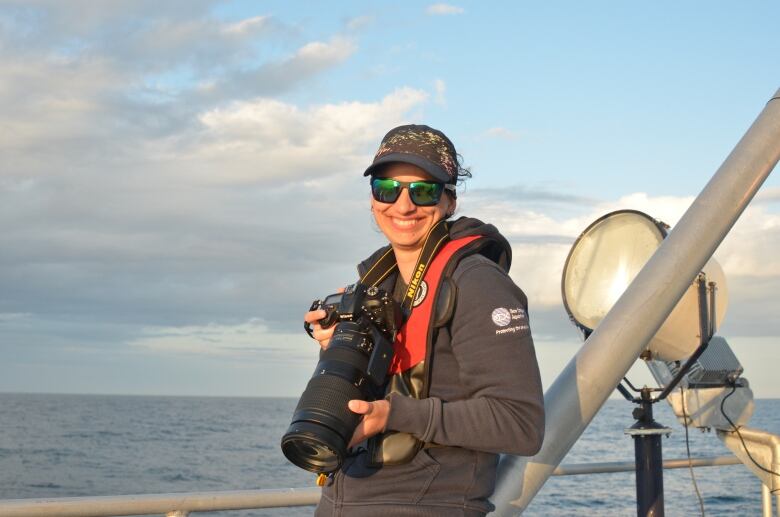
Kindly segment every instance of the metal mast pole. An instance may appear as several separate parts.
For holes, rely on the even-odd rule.
[[[567,453],[668,316],[676,304],[731,228],[780,158],[780,90],[778,90],[718,170],[645,266],[545,394],[546,434],[542,448],[536,456],[529,458],[503,456],[499,469],[497,487],[492,499],[496,507],[495,515],[506,516],[519,514],[527,506]]]

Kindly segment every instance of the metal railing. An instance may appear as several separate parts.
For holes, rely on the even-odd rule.
[[[238,510],[316,505],[319,500],[321,490],[317,488],[288,488],[290,489],[223,491],[109,496],[0,500],[0,517],[95,517],[161,514],[170,517],[187,517],[189,513],[226,510]],[[632,472],[636,469],[633,461],[559,465],[553,472],[553,476],[564,476],[626,472]],[[692,458],[690,464],[694,467],[708,467],[742,464],[736,456]],[[663,465],[665,469],[689,468],[688,458],[665,460]]]

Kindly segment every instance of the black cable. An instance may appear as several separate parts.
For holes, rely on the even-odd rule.
[[[738,428],[724,411],[725,400],[735,393],[737,387],[736,383],[733,383],[731,391],[722,400],[720,406],[720,411],[732,427],[737,434],[748,457],[754,463],[756,467],[763,471],[772,475],[780,477],[780,473],[771,470],[764,467],[757,462],[750,453],[742,436]],[[771,493],[780,492],[780,488],[771,490]]]
[[[682,406],[682,410],[684,419],[685,437],[688,462],[689,469],[691,478],[698,500],[702,517],[705,517],[705,512],[703,500],[696,481],[692,464],[689,441],[688,419],[685,407],[685,395],[683,386],[680,386]]]

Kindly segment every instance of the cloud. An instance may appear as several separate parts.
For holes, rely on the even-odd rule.
[[[426,13],[430,15],[455,15],[462,14],[466,11],[463,8],[443,3],[436,3],[438,4],[433,4],[427,7]]]
[[[170,138],[156,138],[141,129],[105,150],[77,155],[72,140],[52,138],[52,125],[31,126],[31,134],[6,149],[0,184],[0,228],[8,245],[0,248],[0,283],[7,298],[0,299],[0,312],[33,314],[48,321],[58,318],[89,322],[98,319],[120,325],[182,326],[253,317],[261,307],[263,320],[273,333],[300,327],[299,318],[312,299],[334,291],[354,276],[354,264],[382,243],[371,226],[367,197],[360,174],[387,128],[409,120],[426,101],[426,92],[402,88],[376,101],[313,105],[306,108],[268,98],[240,101],[200,113],[196,126],[188,124]],[[27,162],[25,149],[44,139],[48,153],[35,163]],[[63,164],[52,169],[45,162]]]
[[[315,342],[299,332],[292,334],[273,332],[259,319],[254,318],[234,325],[212,323],[205,325],[145,327],[141,331],[141,335],[127,343],[133,347],[137,347],[160,353],[176,355],[185,354],[216,356],[227,356],[257,360],[288,363],[297,361],[311,364],[316,355],[318,348]]]
[[[255,16],[226,25],[222,30],[227,33],[232,34],[244,35],[261,30],[266,27],[269,21],[269,16]]]
[[[532,189],[524,185],[517,184],[500,187],[472,189],[468,190],[469,198],[475,200],[476,202],[501,200],[515,204],[521,204],[527,207],[531,203],[535,202],[550,203],[558,203],[575,207],[592,206],[600,202],[599,200],[562,192]]]
[[[436,79],[434,82],[434,88],[435,94],[434,101],[438,104],[443,106],[446,105],[446,100],[445,96],[446,90],[446,83],[440,79]]]
[[[575,329],[569,322],[562,305],[560,285],[565,259],[578,235],[597,218],[615,210],[628,208],[642,211],[674,227],[693,201],[693,196],[650,196],[644,193],[633,193],[614,200],[581,199],[576,196],[536,191],[522,186],[514,186],[503,189],[474,189],[459,196],[462,212],[493,223],[506,235],[513,247],[512,277],[528,296],[535,335],[548,341],[577,339]],[[780,217],[771,211],[771,205],[765,202],[749,206],[714,255],[724,269],[729,297],[729,308],[721,333],[726,336],[773,336],[780,332],[780,321],[772,315],[777,309],[773,302],[773,293],[780,289],[780,269],[775,258],[780,251]]]
[[[78,14],[79,5],[43,2],[0,11],[0,38],[0,155],[0,229],[7,245],[0,247],[0,312],[6,325],[2,341],[18,350],[32,339],[40,346],[79,348],[92,341],[96,320],[113,330],[105,333],[131,343],[139,326],[158,329],[226,325],[260,316],[271,335],[300,330],[300,316],[314,297],[330,293],[354,276],[354,263],[380,244],[379,234],[372,230],[364,186],[359,176],[387,128],[418,118],[429,93],[402,87],[374,101],[296,105],[278,97],[304,83],[313,85],[318,77],[348,59],[357,48],[355,41],[341,34],[314,40],[264,14],[227,22],[213,17],[209,2],[175,7],[148,2],[106,3]],[[65,326],[74,329],[68,338],[61,336]],[[111,346],[109,337],[94,346]],[[264,44],[272,34],[274,45]]]
[[[368,27],[372,25],[375,21],[375,16],[364,15],[363,16],[359,16],[348,19],[345,24],[347,30],[352,31],[359,31]]]
[[[29,313],[0,313],[0,324],[17,321],[20,320],[27,319],[32,315]]]
[[[777,244],[780,240],[780,215],[769,212],[767,204],[759,203],[748,207],[725,240],[718,249],[717,254],[727,274],[769,280],[773,278],[780,278],[780,264],[776,259],[778,251]],[[739,238],[730,238],[733,233]]]
[[[186,5],[161,5],[155,2],[140,1],[136,2],[112,2],[97,6],[79,8],[80,2],[71,3],[66,7],[57,2],[41,2],[16,8],[7,6],[0,12],[0,22],[8,29],[1,37],[0,53],[8,55],[37,56],[70,60],[104,59],[135,73],[162,73],[174,66],[182,70],[191,66],[196,73],[223,70],[242,63],[254,55],[253,43],[271,35],[292,34],[294,30],[284,26],[269,16],[254,16],[244,20],[226,21],[215,18],[211,13],[213,2],[190,2]]]
[[[520,134],[503,127],[492,127],[485,132],[485,136],[491,138],[495,138],[503,140],[512,141],[516,141],[522,138]]]
[[[83,36],[85,49],[68,56],[53,55],[48,48],[26,47],[18,53],[0,49],[4,77],[0,84],[0,152],[5,157],[0,165],[1,187],[12,184],[19,188],[43,177],[62,178],[61,168],[81,169],[83,175],[96,175],[101,167],[123,177],[120,171],[137,168],[148,159],[162,160],[179,158],[182,145],[198,146],[199,132],[204,129],[201,115],[242,99],[269,98],[307,82],[347,59],[355,49],[354,42],[337,34],[327,41],[309,41],[288,54],[259,63],[238,48],[251,48],[258,31],[262,32],[269,23],[265,17],[254,17],[240,22],[229,23],[212,20],[160,20],[156,23],[146,22],[130,34],[136,43],[117,37],[103,46],[96,44],[105,37],[100,34],[91,39]],[[58,37],[52,20],[54,35],[45,35],[55,41],[66,39],[64,33]],[[87,36],[98,30],[90,24],[82,30]],[[13,40],[17,43],[27,38],[26,34]],[[53,76],[58,84],[56,88],[50,87]]]
[[[757,193],[752,203],[755,204],[771,203],[775,202],[780,201],[780,187],[768,187],[764,186]]]
[[[200,106],[210,104],[214,105],[225,99],[236,100],[261,96],[272,96],[280,94],[308,81],[343,62],[353,54],[356,49],[355,43],[349,38],[338,35],[325,42],[321,41],[308,42],[296,50],[294,54],[252,67],[238,67],[201,82],[199,88],[186,98],[187,102]]]
[[[199,117],[203,127],[180,157],[200,165],[189,170],[190,178],[221,184],[263,182],[290,183],[335,174],[341,171],[360,169],[367,161],[367,156],[386,129],[401,123],[403,115],[423,103],[429,97],[424,91],[402,88],[388,95],[377,103],[352,102],[317,106],[305,109],[273,99],[262,98],[208,111]]]

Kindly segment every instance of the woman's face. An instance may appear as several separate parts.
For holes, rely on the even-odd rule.
[[[394,203],[383,203],[371,198],[372,211],[379,227],[395,250],[408,251],[420,251],[426,235],[433,225],[455,210],[455,200],[444,191],[439,202],[436,206],[417,206],[410,199],[408,189],[404,188],[399,197]],[[422,169],[414,165],[399,162],[388,164],[378,176],[395,179],[399,181],[408,182],[424,180],[431,181],[436,181]]]

